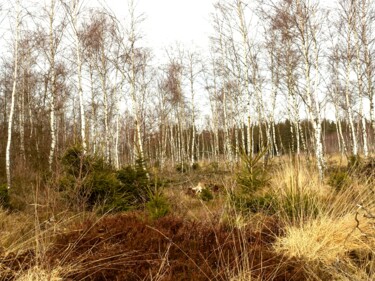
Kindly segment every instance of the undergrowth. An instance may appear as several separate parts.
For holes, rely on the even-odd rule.
[[[72,147],[61,159],[61,173],[49,180],[41,180],[32,186],[27,199],[16,202],[28,202],[25,208],[7,208],[7,204],[25,195],[12,192],[0,193],[3,205],[0,209],[0,280],[214,280],[373,280],[375,276],[375,240],[374,219],[375,207],[373,181],[370,177],[373,161],[369,159],[355,161],[347,166],[339,165],[328,167],[325,180],[321,181],[314,165],[298,157],[275,160],[269,163],[264,162],[263,152],[254,156],[243,155],[238,171],[234,173],[222,173],[219,165],[200,164],[199,169],[194,170],[188,165],[189,171],[147,171],[145,163],[140,160],[134,165],[116,170],[98,156],[84,154],[80,147]],[[198,182],[203,187],[201,192],[191,194],[186,191]]]

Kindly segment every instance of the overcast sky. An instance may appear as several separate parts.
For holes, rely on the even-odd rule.
[[[137,4],[136,9],[138,14],[143,13],[146,19],[141,28],[145,37],[145,42],[157,52],[163,48],[175,44],[175,42],[180,42],[186,45],[194,44],[202,48],[207,48],[211,28],[210,19],[210,14],[213,9],[214,0],[134,0]],[[127,12],[127,0],[105,0],[111,9],[122,19]]]

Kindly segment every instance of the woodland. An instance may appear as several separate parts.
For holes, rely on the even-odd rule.
[[[162,54],[145,44],[144,22],[148,20],[135,0],[124,1],[123,8],[127,15],[122,19],[104,2],[77,0],[53,0],[35,1],[14,0],[1,2],[0,141],[0,280],[344,280],[375,280],[375,88],[375,0],[343,0],[330,2],[315,0],[219,0],[213,3],[213,12],[208,16],[212,28],[208,50],[182,45],[165,46]]]

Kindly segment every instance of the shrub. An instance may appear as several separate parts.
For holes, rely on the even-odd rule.
[[[195,170],[199,170],[200,168],[200,167],[199,163],[195,162],[191,165],[191,169],[195,171]]]
[[[203,201],[207,201],[207,202],[213,199],[213,195],[211,191],[207,188],[203,188],[201,194],[200,192],[200,197]]]
[[[170,211],[170,206],[167,199],[161,194],[158,194],[154,196],[150,198],[150,199],[146,204],[146,209],[148,212],[149,216],[153,219],[158,219],[167,215]]]
[[[337,170],[331,172],[328,179],[328,184],[333,187],[338,191],[343,190],[341,189],[350,183],[350,179],[349,175],[347,171]]]
[[[265,149],[255,156],[256,157],[249,156],[244,152],[241,153],[241,158],[243,161],[244,165],[241,171],[237,176],[237,182],[240,186],[243,193],[253,193],[265,186],[269,183],[270,178],[267,172],[266,168],[260,165],[260,161],[267,151],[267,147]]]
[[[270,215],[276,213],[276,199],[271,193],[259,194],[250,194],[238,193],[231,194],[231,203],[236,207],[236,209],[243,213],[247,213],[249,212],[253,213],[257,213],[261,212]]]
[[[121,192],[129,194],[133,205],[138,205],[143,203],[147,201],[148,197],[148,190],[151,184],[147,171],[144,170],[143,165],[141,160],[138,160],[135,167],[127,166],[123,168],[117,172],[117,178],[121,183]]]
[[[177,172],[184,173],[186,173],[188,170],[188,165],[185,163],[180,163],[178,164],[177,164],[175,168]]]
[[[8,190],[7,185],[8,184],[1,184],[0,187],[0,206],[5,208],[9,208],[10,206],[10,199]]]
[[[65,174],[60,180],[60,187],[65,193],[69,201],[79,204],[85,203],[86,206],[91,209],[98,206],[101,211],[124,211],[142,206],[147,200],[147,189],[149,186],[148,172],[144,170],[142,161],[138,160],[135,167],[128,166],[118,171],[116,171],[100,157],[89,155],[85,155],[80,147],[71,147],[64,155],[61,162],[64,168]]]

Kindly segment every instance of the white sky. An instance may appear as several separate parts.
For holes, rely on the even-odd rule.
[[[145,43],[157,53],[166,47],[173,45],[177,42],[183,43],[185,45],[196,45],[204,49],[207,48],[211,28],[210,17],[210,12],[213,11],[213,4],[216,0],[134,0],[136,4],[136,14],[144,13],[146,20],[140,28],[145,36]],[[107,5],[122,19],[126,13],[128,5],[126,0],[106,0]]]

